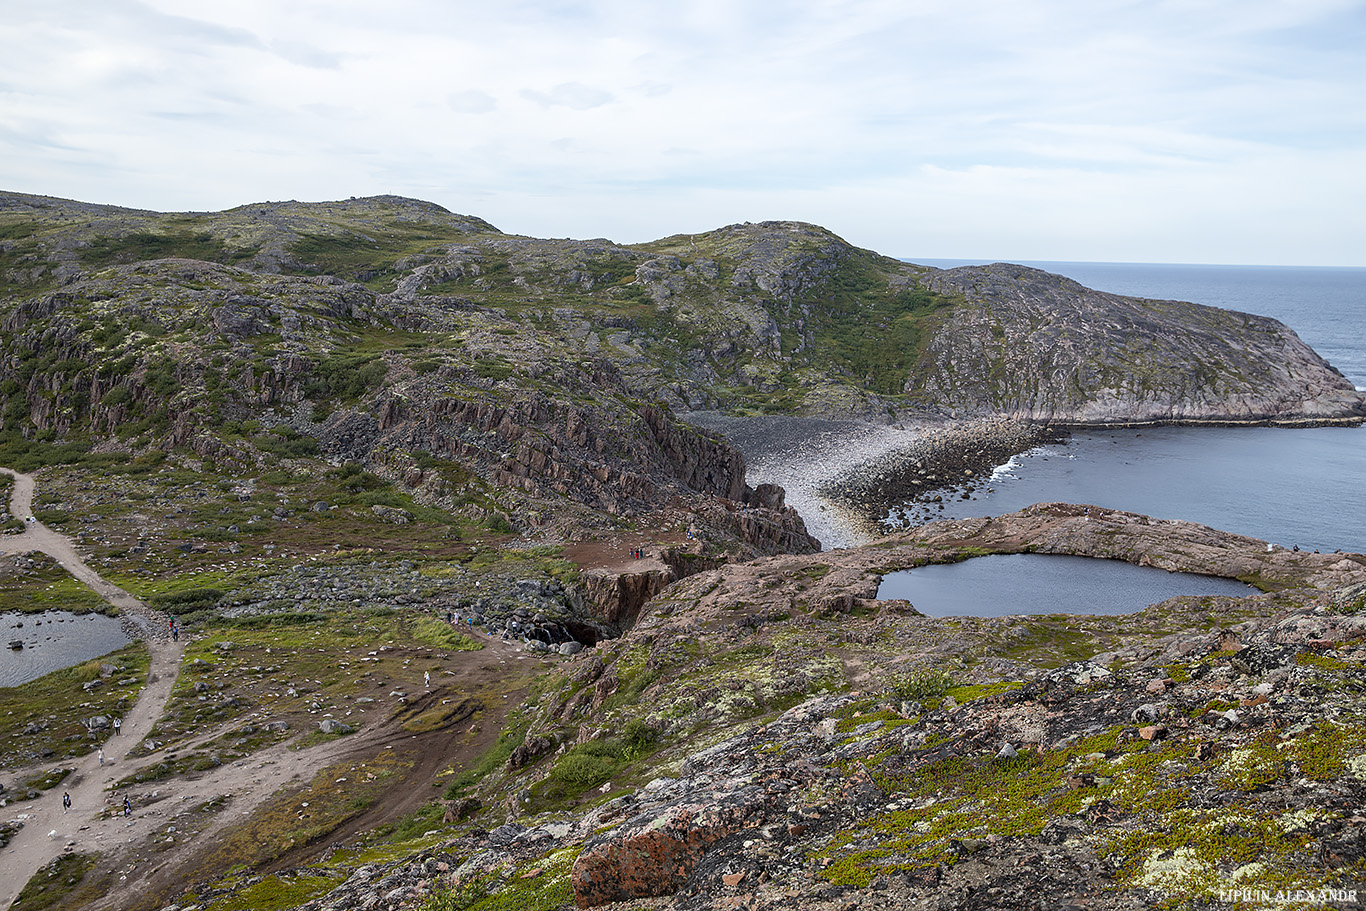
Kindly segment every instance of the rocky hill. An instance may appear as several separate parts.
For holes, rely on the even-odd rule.
[[[1278,322],[1189,304],[1123,299],[1015,265],[935,271],[855,248],[816,225],[767,221],[638,244],[520,237],[432,204],[395,197],[251,204],[221,213],[159,213],[0,192],[0,465],[37,476],[31,515],[145,603],[184,624],[186,656],[164,709],[108,780],[134,811],[74,831],[13,906],[133,910],[316,909],[810,908],[1209,905],[1224,887],[1346,889],[1363,874],[1360,666],[1366,556],[1292,553],[1215,529],[1053,503],[1000,519],[934,524],[864,547],[824,554],[778,487],[746,484],[744,458],[722,438],[679,419],[685,409],[938,422],[916,451],[836,482],[844,508],[876,512],[892,483],[913,491],[951,472],[975,475],[1058,424],[1166,421],[1360,422],[1363,397]],[[1076,554],[1239,578],[1260,588],[1244,598],[1176,599],[1133,616],[933,620],[876,594],[882,573],[1001,551]],[[152,681],[145,646],[0,692],[0,807],[53,790]],[[52,559],[0,556],[0,609],[103,608]],[[0,818],[0,848],[31,817]]]
[[[4,286],[13,293],[0,304],[0,431],[16,453],[37,440],[128,451],[179,449],[232,474],[247,474],[285,459],[354,461],[397,485],[419,502],[513,531],[597,528],[659,509],[683,496],[719,538],[751,553],[815,547],[779,495],[759,495],[745,486],[742,457],[719,440],[682,423],[623,376],[629,361],[603,355],[597,322],[567,310],[546,331],[535,314],[445,295],[419,297],[413,288],[436,275],[455,276],[456,241],[477,234],[497,247],[520,244],[476,220],[451,215],[430,204],[387,198],[314,206],[271,203],[208,216],[169,216],[6,196]],[[365,285],[402,273],[401,287],[385,294]],[[395,259],[399,251],[439,243],[437,255],[418,253]],[[768,515],[744,521],[735,508]]]
[[[290,875],[334,876],[337,888],[303,906],[311,911],[494,908],[769,909],[1206,907],[1219,900],[1254,908],[1263,894],[1299,895],[1302,907],[1352,907],[1365,869],[1366,725],[1359,672],[1366,655],[1366,556],[1296,553],[1200,526],[1061,504],[1045,504],[1008,517],[932,524],[870,547],[819,555],[777,557],[699,574],[668,589],[623,639],[584,653],[549,678],[516,727],[517,745],[478,794],[500,810],[403,860],[357,867],[339,856]],[[1242,597],[1177,598],[1128,617],[925,618],[905,602],[877,600],[877,580],[892,569],[990,553],[1023,551],[1085,555],[1258,581],[1267,591]]]
[[[70,353],[122,357],[126,346],[75,328],[96,316],[107,333],[112,315],[148,321],[129,332],[170,329],[236,363],[249,338],[254,371],[251,397],[293,404],[309,396],[280,383],[281,374],[320,373],[335,351],[365,349],[372,388],[403,378],[378,376],[405,363],[423,373],[457,360],[511,386],[596,386],[602,369],[629,396],[682,409],[717,409],[879,419],[923,415],[1004,415],[1049,422],[1360,420],[1366,412],[1361,395],[1286,327],[1270,319],[1177,302],[1142,301],[1094,291],[1036,270],[1000,265],[941,270],[909,264],[853,247],[823,228],[794,222],[749,223],[641,244],[530,238],[502,233],[486,222],[412,199],[377,197],[328,203],[261,203],[218,213],[161,214],[12,193],[0,194],[0,293],[9,294],[5,330],[34,332],[60,309],[72,317]],[[88,396],[62,404],[74,419],[100,403],[89,396],[105,388],[77,375]],[[360,328],[384,335],[365,344],[335,332]],[[143,346],[174,357],[175,350],[152,340]],[[62,430],[61,417],[34,416]],[[25,390],[28,399],[54,393]]]

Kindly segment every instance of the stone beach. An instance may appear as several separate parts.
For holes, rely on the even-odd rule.
[[[973,487],[987,481],[995,468],[1006,463],[1012,456],[1058,437],[1056,430],[1004,419],[990,419],[922,429],[915,441],[850,468],[817,488],[818,493],[837,507],[871,536],[885,531],[880,526],[890,510],[927,493],[953,487],[964,487],[964,496],[969,495]]]

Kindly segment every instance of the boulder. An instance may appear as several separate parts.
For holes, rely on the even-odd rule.
[[[319,728],[322,733],[329,734],[348,734],[353,733],[356,729],[352,726],[334,719],[328,718],[319,722]]]
[[[413,514],[403,509],[376,504],[371,507],[372,511],[379,520],[388,524],[399,525],[407,525],[413,521]]]
[[[554,750],[559,744],[559,739],[549,735],[539,735],[529,738],[513,750],[508,760],[508,769],[516,770],[525,766]]]
[[[571,882],[578,908],[592,908],[611,902],[674,894],[688,879],[710,845],[734,833],[764,822],[764,791],[751,785],[729,793],[685,798],[652,813],[640,814],[615,830],[590,840],[571,868]]]

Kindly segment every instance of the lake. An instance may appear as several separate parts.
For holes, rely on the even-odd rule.
[[[53,671],[102,656],[125,646],[132,641],[124,634],[119,619],[96,613],[81,614],[52,610],[39,613],[0,612],[0,686],[15,686],[35,679]],[[25,644],[21,650],[13,650],[8,647],[12,640],[20,640]]]
[[[1152,567],[1141,567],[1120,561],[1061,555],[1027,554],[1007,554],[978,557],[952,564],[935,564],[886,575],[879,588],[878,599],[908,599],[917,610],[930,617],[969,616],[1004,616],[1024,614],[1079,614],[1112,615],[1129,614],[1177,596],[1221,595],[1241,598],[1256,593],[1255,589],[1234,580],[1186,573],[1171,573]]]

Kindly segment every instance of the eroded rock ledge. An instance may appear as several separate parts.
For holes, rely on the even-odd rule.
[[[998,553],[1034,552],[1114,559],[1162,569],[1239,579],[1266,589],[1304,589],[1306,599],[1325,603],[1331,590],[1366,582],[1366,557],[1355,554],[1323,554],[1286,550],[1261,540],[1186,521],[1158,519],[1135,513],[1079,504],[1041,503],[1001,517],[943,520],[888,537],[875,544],[805,556],[779,556],[721,568],[682,580],[667,591],[670,601],[717,607],[742,601],[757,610],[798,608],[849,611],[874,600],[883,574],[930,563],[958,561],[965,548]]]

